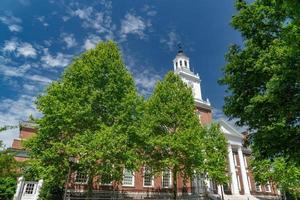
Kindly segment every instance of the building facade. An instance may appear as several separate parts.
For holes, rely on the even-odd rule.
[[[228,174],[230,177],[230,182],[225,186],[216,185],[213,181],[208,178],[198,177],[194,178],[190,181],[184,182],[182,177],[177,177],[179,195],[184,195],[198,197],[207,192],[212,198],[237,199],[243,199],[247,200],[260,198],[267,199],[274,199],[278,198],[279,194],[275,186],[270,183],[263,186],[256,183],[249,167],[249,162],[251,150],[243,147],[243,142],[244,136],[231,126],[224,120],[219,121],[221,130],[224,134],[228,141]],[[161,172],[160,176],[154,177],[150,174],[150,169],[143,167],[139,171],[132,173],[124,168],[124,174],[123,181],[120,185],[113,182],[109,183],[103,183],[99,177],[95,177],[93,181],[93,189],[95,194],[112,196],[113,195],[125,195],[135,198],[143,198],[152,196],[168,196],[172,195],[172,173],[168,171]],[[177,54],[173,61],[174,72],[179,75],[186,84],[191,87],[195,101],[195,107],[201,124],[210,124],[212,121],[212,107],[208,99],[204,100],[201,91],[201,81],[200,76],[192,71],[189,58],[185,54],[181,48]],[[68,195],[86,195],[88,177],[83,172],[75,172],[69,174],[67,186],[68,190]],[[12,148],[17,151],[16,158],[19,162],[27,159],[27,153],[22,149],[21,141],[34,135],[36,131],[34,124],[28,123],[22,123],[20,130],[20,138],[13,141]]]

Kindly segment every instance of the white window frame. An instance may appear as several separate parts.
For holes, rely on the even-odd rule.
[[[271,186],[269,182],[269,181],[265,184],[264,188],[265,186],[265,191],[267,192],[271,192]]]
[[[146,185],[145,184],[145,169],[148,167],[144,167],[143,170],[143,187],[149,187],[147,188],[154,187],[154,177],[152,174],[151,179],[151,185],[150,186]],[[150,169],[149,169],[150,171],[152,170]]]
[[[75,184],[80,184],[84,185],[88,183],[88,179],[89,179],[88,175],[85,173],[80,172],[76,171],[75,173],[75,177],[74,180]],[[86,181],[78,181],[76,180],[78,175],[85,175],[86,177]]]
[[[133,172],[131,172],[132,176],[132,184],[124,184],[124,179],[125,173],[127,169],[124,169],[123,171],[123,175],[122,186],[129,187],[134,187],[135,183],[135,173]]]
[[[163,171],[162,174],[162,185],[161,183],[163,189],[164,188],[171,188],[172,186],[172,174],[171,170],[165,170],[168,171],[169,171],[169,177],[170,175],[169,180],[169,185],[168,186],[164,186],[164,175],[165,171]]]
[[[261,192],[262,190],[261,189],[261,185],[256,182],[255,183],[255,188],[256,192]]]

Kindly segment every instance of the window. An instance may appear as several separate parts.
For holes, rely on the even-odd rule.
[[[185,59],[184,63],[187,68],[187,61]]]
[[[153,177],[151,173],[151,169],[148,167],[144,167],[144,179],[143,184],[144,182],[144,187],[152,187],[153,185]]]
[[[28,194],[33,194],[34,193],[34,189],[35,185],[34,183],[27,183],[25,188],[25,192],[23,193]]]
[[[182,61],[180,59],[180,66],[182,66]]]
[[[133,172],[129,171],[131,170],[124,169],[123,182],[123,186],[134,186],[134,176]]]
[[[169,170],[165,170],[162,174],[162,187],[165,188],[170,188],[171,186],[171,171]]]
[[[261,192],[261,185],[259,183],[255,183],[256,190],[257,192]]]
[[[178,62],[176,62],[176,67],[178,67]]]
[[[75,183],[83,184],[87,184],[88,178],[88,176],[84,173],[76,172],[75,181]]]
[[[266,192],[271,192],[271,189],[269,181],[268,181],[266,185],[265,184],[265,188]]]

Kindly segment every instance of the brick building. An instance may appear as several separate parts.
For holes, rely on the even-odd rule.
[[[228,173],[230,177],[230,183],[224,186],[216,185],[213,181],[208,178],[200,177],[196,177],[184,184],[182,177],[177,177],[178,187],[178,193],[183,194],[198,196],[206,191],[212,198],[224,197],[226,199],[257,199],[256,197],[267,199],[274,199],[278,197],[279,193],[275,186],[270,183],[266,185],[262,185],[256,184],[249,166],[249,159],[252,151],[243,147],[243,143],[244,135],[240,133],[226,122],[221,119],[220,124],[221,129],[228,141]],[[142,198],[150,196],[161,195],[170,195],[172,192],[172,173],[169,171],[162,172],[160,176],[154,177],[149,174],[149,169],[144,167],[138,171],[133,173],[125,169],[122,183],[117,185],[116,183],[102,183],[99,177],[94,178],[93,183],[93,188],[95,193],[100,193],[106,191],[106,195],[113,195],[121,192],[126,195],[138,198]],[[180,76],[185,83],[191,87],[194,96],[196,111],[199,117],[200,124],[210,124],[212,121],[212,107],[208,99],[203,100],[201,89],[201,83],[200,76],[191,71],[189,58],[184,53],[181,48],[173,61],[174,72]],[[27,122],[21,123],[20,134],[20,138],[13,141],[12,148],[17,151],[16,160],[22,161],[27,159],[27,154],[23,149],[20,141],[28,138],[35,134],[36,130],[36,125]],[[79,172],[74,172],[69,175],[69,180],[67,186],[69,193],[75,193],[80,194],[87,191],[87,181],[88,177],[83,173]]]

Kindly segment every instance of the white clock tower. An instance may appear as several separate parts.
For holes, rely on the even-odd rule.
[[[177,75],[178,74],[185,83],[192,88],[193,95],[197,106],[201,106],[202,105],[207,107],[208,105],[210,108],[210,103],[208,99],[205,102],[202,97],[201,88],[200,84],[201,82],[199,75],[190,70],[190,64],[189,59],[184,53],[181,47],[180,46],[177,54],[173,61],[174,71]]]

